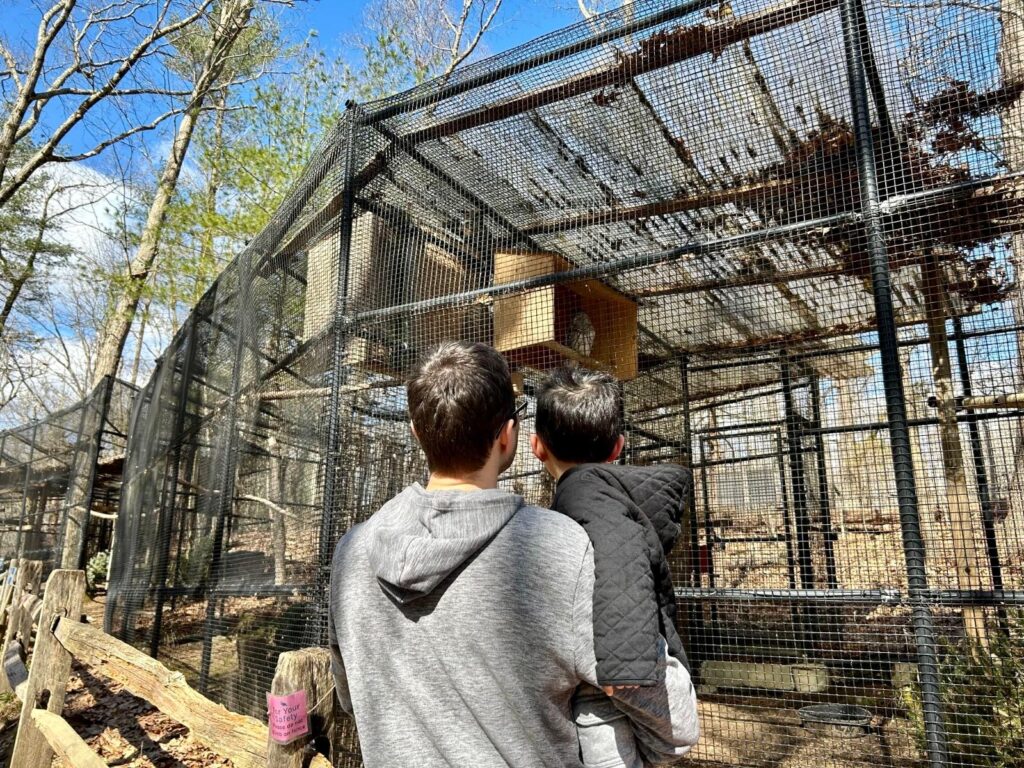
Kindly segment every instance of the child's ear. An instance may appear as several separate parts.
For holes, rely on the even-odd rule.
[[[530,444],[531,450],[536,459],[543,463],[547,461],[548,457],[548,453],[547,448],[537,434],[532,434],[530,437]]]
[[[606,463],[612,463],[616,461],[620,455],[625,445],[625,435],[620,434],[617,439],[615,444],[609,456],[606,460]]]

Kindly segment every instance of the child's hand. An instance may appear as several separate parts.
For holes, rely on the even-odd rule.
[[[636,689],[641,686],[635,685],[622,685],[620,686],[602,686],[603,692],[610,697],[614,697],[618,691]]]

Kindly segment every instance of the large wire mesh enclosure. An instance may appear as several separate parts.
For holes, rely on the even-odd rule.
[[[385,101],[349,109],[270,226],[218,279],[167,352],[134,408],[107,617],[108,628],[195,676],[203,690],[237,710],[260,716],[279,652],[324,642],[330,555],[341,534],[426,470],[408,429],[402,380],[418,353],[443,338],[483,340],[507,354],[525,398],[546,370],[563,364],[610,370],[623,380],[629,463],[674,462],[692,465],[696,481],[673,562],[684,638],[700,691],[703,739],[690,758],[698,764],[763,766],[1012,765],[1021,755],[1024,565],[1022,297],[1015,287],[1014,258],[1024,253],[1024,7],[1018,1],[802,0],[685,3],[639,0],[622,10],[570,28]],[[531,408],[506,486],[543,505],[552,487],[526,448]],[[342,749],[337,764],[358,762]]]
[[[44,578],[54,567],[81,568],[97,553],[109,551],[112,542],[113,522],[119,509],[122,470],[125,456],[129,410],[136,389],[123,381],[107,377],[84,400],[38,421],[0,432],[0,556],[6,561],[17,559],[42,561]]]

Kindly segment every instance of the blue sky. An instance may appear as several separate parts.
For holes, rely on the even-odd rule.
[[[489,53],[497,53],[549,32],[580,20],[575,0],[504,0],[497,24],[488,39],[487,45]],[[322,46],[332,51],[343,42],[343,38],[357,28],[361,20],[365,3],[361,0],[309,0],[298,4],[289,14],[301,20],[305,28],[318,30]]]

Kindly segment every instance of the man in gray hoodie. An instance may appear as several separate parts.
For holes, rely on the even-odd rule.
[[[430,476],[426,487],[414,483],[342,538],[334,554],[331,584],[330,639],[337,693],[344,709],[354,715],[366,768],[478,768],[582,766],[570,702],[579,684],[597,685],[593,629],[594,560],[590,539],[577,523],[555,512],[526,505],[521,497],[497,490],[498,477],[515,458],[519,425],[509,369],[501,355],[487,345],[445,342],[427,355],[406,388],[412,428],[427,457]],[[655,685],[609,691],[615,703],[632,721],[641,756],[649,764],[670,764],[686,753],[698,738],[696,700],[688,672],[662,644]]]

